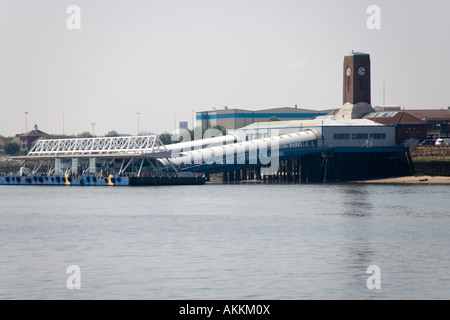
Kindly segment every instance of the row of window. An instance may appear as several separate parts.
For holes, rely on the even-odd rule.
[[[313,147],[317,147],[317,140],[309,140],[311,141],[306,141],[289,144],[283,145],[280,146],[279,149],[287,149],[296,148]]]
[[[363,133],[351,133],[353,134],[347,133],[335,133],[334,135],[334,139],[337,140],[346,140],[353,139],[361,140],[364,139],[386,139],[386,133],[369,133],[371,134]]]
[[[446,123],[431,123],[427,125],[428,130],[436,130],[442,132],[448,132],[450,128],[450,125]]]

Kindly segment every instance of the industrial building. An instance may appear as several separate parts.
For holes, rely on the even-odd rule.
[[[331,110],[325,110],[321,111],[297,108],[297,106],[293,107],[285,107],[266,109],[254,111],[239,109],[229,109],[227,106],[222,109],[215,109],[211,111],[204,111],[196,113],[197,126],[200,126],[204,129],[220,126],[234,130],[241,128],[253,123],[270,121],[271,120],[279,120],[283,121],[290,120],[295,120],[312,119],[318,116],[323,116],[328,114]]]

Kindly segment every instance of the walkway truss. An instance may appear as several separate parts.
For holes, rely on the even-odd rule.
[[[26,157],[28,159],[64,157],[76,158],[77,157],[106,157],[110,158],[127,157],[135,157],[139,156],[157,158],[163,158],[170,157],[170,153],[164,145],[156,135],[148,136],[109,137],[91,138],[64,139],[44,140],[39,140],[30,151]]]

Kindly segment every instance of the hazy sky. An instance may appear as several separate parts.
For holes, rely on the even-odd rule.
[[[28,131],[36,123],[42,131],[60,135],[64,131],[68,134],[92,131],[91,123],[95,122],[95,134],[102,135],[113,129],[121,133],[137,134],[138,116],[141,131],[160,133],[174,130],[174,121],[188,121],[191,127],[193,112],[225,107],[252,110],[285,106],[295,106],[319,110],[340,107],[342,103],[342,65],[344,56],[353,50],[370,53],[372,68],[372,105],[381,105],[383,101],[383,81],[386,89],[386,105],[402,105],[407,108],[445,108],[450,105],[450,0],[345,0],[270,0],[158,0],[70,0],[0,0],[0,135],[10,136],[25,131],[26,119],[24,112],[28,112]],[[69,30],[66,22],[72,16],[66,12],[69,5],[76,5],[81,9],[80,29]],[[377,5],[381,10],[380,29],[368,29],[367,20],[372,16],[366,12],[369,5]]]

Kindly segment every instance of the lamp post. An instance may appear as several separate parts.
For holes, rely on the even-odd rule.
[[[28,132],[27,127],[27,117],[29,113],[30,112],[24,112],[24,113],[26,117],[26,131],[24,132]]]
[[[139,125],[140,119],[140,113],[139,112],[137,113],[138,119],[138,126],[137,135],[139,135],[140,131]]]
[[[95,133],[94,128],[96,124],[97,123],[92,122],[94,123],[91,123],[91,125],[93,129],[93,136],[95,136]]]

